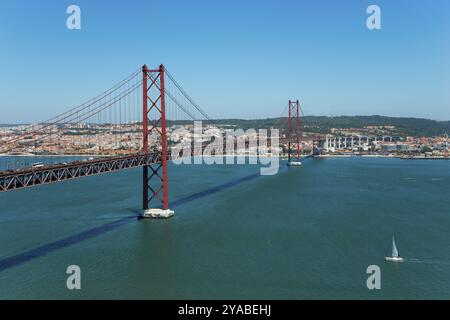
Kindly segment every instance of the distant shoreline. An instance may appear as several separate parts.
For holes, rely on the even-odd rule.
[[[344,155],[339,155],[335,154],[337,155],[318,155],[313,157],[322,158],[349,158],[353,157],[374,158],[395,158],[403,160],[450,160],[450,157],[435,156],[429,157],[416,156],[414,157],[406,157],[402,155],[355,155],[351,154],[347,155],[343,154]]]
[[[340,158],[359,157],[363,157],[372,158],[370,157],[377,158],[400,158],[403,156],[397,155],[380,155],[376,154],[372,155],[364,154],[326,154],[322,155],[318,155],[314,157],[323,158]]]

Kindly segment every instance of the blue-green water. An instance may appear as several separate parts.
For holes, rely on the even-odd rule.
[[[303,167],[285,169],[275,176],[264,176],[246,181],[229,188],[218,189],[177,205],[175,218],[167,220],[137,220],[125,217],[138,215],[141,202],[141,171],[137,169],[0,194],[0,270],[0,298],[63,298],[214,299],[349,299],[415,299],[450,299],[450,161],[404,161],[396,159],[345,158],[341,159],[313,159],[305,161]],[[170,197],[173,201],[258,172],[257,166],[212,165],[170,166]],[[66,267],[73,264],[81,266],[82,290],[69,291],[66,287]],[[366,268],[373,264],[381,266],[381,290],[369,291],[366,286]],[[408,260],[401,264],[385,264],[383,257],[389,248],[392,235],[395,235],[398,249]],[[107,232],[101,227],[123,218],[126,222]],[[84,237],[79,233],[100,226],[95,237]],[[66,240],[74,234],[76,241]]]

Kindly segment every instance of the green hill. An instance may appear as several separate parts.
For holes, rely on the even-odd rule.
[[[307,132],[330,133],[332,128],[343,129],[355,128],[356,129],[362,129],[368,126],[394,126],[395,128],[392,133],[407,136],[435,136],[444,134],[446,132],[450,132],[450,121],[438,121],[418,118],[392,117],[374,115],[372,116],[339,116],[335,117],[317,116],[307,116],[300,119],[302,130]],[[255,119],[251,120],[233,119],[229,119],[213,120],[212,123],[218,125],[232,125],[238,128],[246,129],[251,128],[259,129],[260,128],[281,127],[285,126],[287,118],[268,118],[266,119]]]

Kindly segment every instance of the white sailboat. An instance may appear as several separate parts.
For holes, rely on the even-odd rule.
[[[391,256],[386,256],[385,259],[386,261],[391,262],[403,262],[404,260],[404,258],[400,257],[396,246],[394,236],[392,239],[392,252]]]

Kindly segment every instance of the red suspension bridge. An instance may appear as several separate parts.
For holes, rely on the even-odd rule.
[[[167,138],[168,125],[181,125],[193,120],[211,121],[205,111],[199,107],[162,64],[157,69],[150,69],[144,66],[99,95],[82,104],[43,122],[31,125],[5,140],[0,140],[0,154],[12,154],[16,151],[27,152],[34,155],[41,153],[64,156],[73,155],[85,155],[88,159],[50,164],[40,163],[10,170],[0,172],[0,192],[4,192],[132,168],[143,167],[142,185],[143,189],[143,210],[152,207],[161,207],[168,210],[169,205],[168,196],[167,163],[171,158]],[[298,101],[289,101],[289,111],[287,121],[287,134],[284,140],[288,145],[289,161],[291,161],[291,146],[295,146],[297,162],[300,156],[300,106]]]

